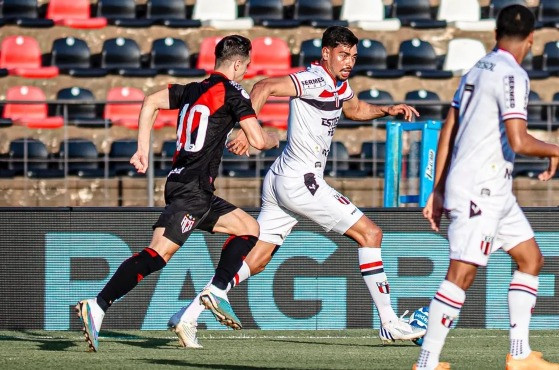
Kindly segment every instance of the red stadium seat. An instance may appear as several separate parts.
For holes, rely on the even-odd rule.
[[[286,41],[280,38],[274,37],[259,37],[252,40],[252,61],[246,76],[248,78],[252,77],[257,74],[261,74],[269,76],[277,76],[299,71],[305,69],[302,67],[291,67],[291,53]]]
[[[8,89],[6,93],[6,101],[34,101],[41,102],[36,104],[32,103],[7,103],[4,108],[3,117],[12,119],[16,125],[23,125],[29,128],[39,129],[42,128],[46,129],[59,128],[64,125],[63,117],[58,116],[52,117],[47,116],[47,111],[46,97],[44,93],[40,88],[31,86],[15,86]]]
[[[205,69],[208,73],[214,70],[215,64],[215,47],[222,37],[217,36],[215,37],[208,37],[204,38],[200,44],[200,49],[198,57],[197,62],[196,68]]]
[[[0,46],[0,68],[6,68],[10,75],[15,75],[30,78],[51,78],[57,76],[59,72],[58,67],[51,66],[49,67],[41,67],[41,61],[42,57],[38,42],[35,38],[28,36],[19,36],[13,35],[4,38]]]
[[[47,11],[46,18],[51,19],[58,25],[68,26],[73,28],[90,29],[102,28],[106,26],[107,22],[106,18],[101,17],[97,18],[91,18],[90,13],[90,0],[49,0]]]
[[[177,109],[173,109],[175,110],[159,110],[154,124],[154,128],[160,128],[166,126],[172,127],[176,127],[178,118],[179,110]]]
[[[289,111],[289,97],[285,98],[273,98],[268,100],[264,105],[258,115],[258,119],[262,122],[263,127],[270,127],[285,130],[287,129],[287,123]]]
[[[129,87],[114,87],[108,91],[104,112],[104,118],[109,120],[116,126],[120,126],[132,129],[138,129],[138,121],[144,94],[140,89]],[[121,101],[134,101],[135,103],[124,104],[120,103],[115,103]]]

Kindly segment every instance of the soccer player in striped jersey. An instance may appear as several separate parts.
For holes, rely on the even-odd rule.
[[[512,193],[512,171],[515,154],[550,158],[549,168],[538,177],[545,182],[554,176],[559,162],[559,147],[539,140],[527,133],[527,108],[530,85],[527,74],[520,65],[533,44],[534,17],[531,11],[521,5],[512,5],[502,9],[498,16],[496,34],[497,46],[477,63],[461,80],[440,135],[436,164],[435,187],[423,212],[434,230],[438,231],[443,208],[450,219],[448,234],[450,249],[450,262],[447,274],[430,304],[428,326],[417,363],[412,367],[417,370],[450,368],[448,363],[439,362],[439,357],[447,335],[453,322],[458,316],[466,298],[466,291],[473,283],[478,267],[487,265],[490,254],[501,248],[513,258],[518,267],[512,275],[508,293],[510,325],[510,351],[506,359],[506,370],[531,369],[559,369],[559,365],[543,360],[541,353],[531,350],[529,343],[529,326],[538,291],[538,276],[543,264],[543,258],[531,227]]]

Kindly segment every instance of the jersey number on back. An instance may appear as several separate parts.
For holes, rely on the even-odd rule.
[[[205,141],[208,124],[208,119],[211,112],[207,106],[198,104],[193,106],[190,110],[188,109],[189,105],[187,103],[183,108],[180,114],[180,123],[177,129],[178,136],[177,143],[177,151],[183,149],[188,152],[197,152],[201,150]]]
[[[460,103],[461,111],[461,116],[463,116],[468,108],[472,100],[473,94],[475,89],[473,84],[466,84],[464,88],[464,90],[462,94]]]

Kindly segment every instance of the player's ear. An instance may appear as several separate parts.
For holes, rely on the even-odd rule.
[[[329,60],[331,50],[329,48],[325,47],[323,47],[322,50],[322,59],[326,61],[327,60]]]

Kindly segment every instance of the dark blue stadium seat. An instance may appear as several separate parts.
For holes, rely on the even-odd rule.
[[[253,165],[254,165],[254,160],[246,156],[239,156],[232,153],[228,150],[224,148],[223,155],[221,166],[221,175],[228,177],[256,177],[257,175],[256,170]]]
[[[393,97],[389,92],[382,90],[372,89],[368,89],[370,90],[365,90],[358,93],[358,99],[363,100],[369,103],[377,105],[389,105],[393,104]],[[387,116],[374,120],[373,124],[379,127],[384,127],[387,121],[393,120],[395,117]]]
[[[531,80],[536,79],[547,79],[550,75],[548,71],[544,71],[535,65],[538,64],[531,51],[530,51],[522,62],[522,67],[527,71],[528,75]],[[540,63],[541,65],[541,56],[540,59]]]
[[[153,20],[145,18],[137,18],[136,9],[136,4],[134,0],[98,0],[97,5],[97,17],[106,17],[109,24],[122,27],[148,27],[153,24]]]
[[[159,177],[167,176],[169,172],[172,168],[172,161],[174,154],[176,150],[176,140],[167,140],[163,142],[161,151],[159,155],[155,157],[155,161],[159,164],[155,166],[155,175]]]
[[[513,171],[513,177],[523,177],[536,178],[539,174],[547,169],[548,165],[548,159],[546,158],[528,157],[520,154],[516,154],[515,159]]]
[[[150,67],[157,70],[161,74],[166,74],[178,77],[183,77],[204,76],[206,73],[204,69],[190,68],[191,63],[190,58],[190,51],[184,40],[168,37],[159,39],[153,41],[151,50]]]
[[[540,23],[545,27],[559,28],[559,1],[555,0],[539,0],[538,14],[537,18]]]
[[[333,141],[328,154],[324,173],[326,176],[339,177],[361,177],[365,176],[365,171],[358,169],[352,169],[349,153],[342,141]]]
[[[110,176],[130,176],[128,177],[144,176],[137,173],[134,167],[129,163],[130,159],[135,153],[137,149],[137,140],[133,139],[120,139],[112,142],[109,153],[109,172]]]
[[[61,142],[58,155],[60,159],[60,169],[64,171],[66,169],[68,174],[86,178],[93,178],[104,177],[105,173],[105,169],[99,164],[99,155],[94,143],[87,139],[73,138]],[[65,168],[65,163],[67,163],[67,168]]]
[[[79,104],[58,104],[56,107],[56,116],[65,116],[66,122],[78,127],[97,128],[107,128],[111,126],[111,121],[100,118],[101,107],[99,107],[94,104],[88,104],[83,103]],[[88,89],[77,87],[70,87],[59,90],[56,95],[57,100],[87,101],[91,102],[96,100],[94,94]]]
[[[446,21],[433,19],[431,12],[430,4],[429,0],[394,0],[392,6],[392,18],[398,18],[401,22],[402,26],[410,26],[414,28],[446,28]]]
[[[273,28],[290,28],[299,26],[300,22],[293,19],[284,19],[284,9],[282,0],[247,0],[245,4],[245,16],[252,18],[256,25]]]
[[[333,13],[333,8],[331,0],[296,0],[294,14],[294,19],[301,21],[304,24],[319,28],[326,28],[334,25],[343,26],[348,26],[348,21],[334,20]]]
[[[0,3],[2,12],[2,19],[5,24],[15,24],[21,27],[29,27],[33,28],[46,27],[50,27],[54,26],[54,21],[50,19],[39,18],[38,5],[37,0],[4,0]]]
[[[373,141],[369,142],[363,142],[362,144],[360,156],[361,160],[360,167],[361,170],[365,171],[368,176],[383,177],[385,172],[386,144],[385,142],[377,141]]]
[[[412,103],[410,105],[414,105],[416,109],[420,115],[417,119],[418,121],[433,120],[442,120],[443,116],[443,107],[440,105],[435,105],[417,106]],[[419,104],[423,102],[440,102],[439,96],[435,93],[430,91],[424,90],[414,90],[406,93],[405,98],[406,101],[413,101]]]
[[[147,0],[147,9],[146,18],[154,20],[155,23],[164,25],[173,28],[178,28],[201,27],[201,20],[186,19],[186,8],[184,0]]]
[[[439,70],[441,58],[437,56],[432,45],[428,42],[416,38],[401,42],[398,53],[398,68],[409,74],[424,78],[448,78],[452,77],[452,72]]]
[[[552,75],[559,75],[559,41],[549,41],[544,46],[544,50],[542,56],[542,70],[547,71]]]
[[[139,46],[133,39],[118,37],[104,41],[101,54],[101,67],[109,71],[109,73],[132,77],[152,77],[157,74],[157,70],[152,68],[142,68],[141,63],[141,52]]]
[[[357,74],[364,75],[375,78],[398,78],[404,75],[404,70],[387,69],[387,53],[383,44],[379,41],[368,39],[360,39],[357,46],[358,57],[353,72]]]
[[[321,42],[321,38],[311,39],[302,41],[301,44],[299,56],[299,60],[298,65],[301,66],[307,66],[313,62],[321,60],[321,49],[322,51]]]
[[[91,55],[89,47],[84,40],[72,37],[55,39],[52,46],[50,64],[59,68],[60,72],[66,74],[77,77],[101,77],[106,76],[107,71],[101,68],[91,68]]]
[[[505,8],[507,6],[515,4],[526,5],[525,1],[523,0],[491,0],[489,7],[489,17],[492,18],[497,18],[497,16],[501,9]]]
[[[276,159],[282,152],[286,146],[287,142],[282,140],[277,148],[273,148],[260,152],[260,161],[262,165],[260,172],[261,177],[265,176],[270,167]]]
[[[529,104],[527,110],[528,115],[527,120],[529,129],[544,129],[544,130],[548,128],[547,111],[547,107],[540,105],[536,105],[542,101],[538,93],[530,90],[529,97]]]
[[[21,175],[33,178],[59,178],[64,176],[64,172],[54,167],[55,162],[51,161],[51,157],[48,152],[47,148],[44,143],[38,140],[29,138],[23,138],[11,141],[9,147],[9,153],[8,170],[12,170],[17,177]]]

